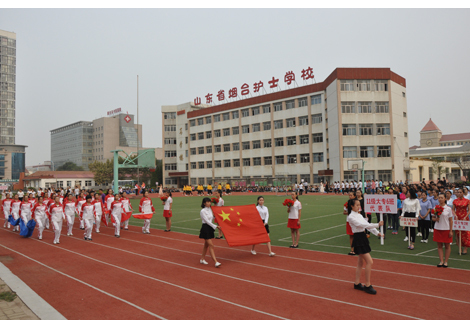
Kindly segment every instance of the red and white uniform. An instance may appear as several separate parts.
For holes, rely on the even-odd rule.
[[[49,198],[44,198],[43,201],[43,203],[46,207],[46,209],[50,208],[48,207],[54,202]],[[46,217],[46,226],[45,224],[46,229],[49,229],[49,217]],[[47,195],[45,192],[44,195]]]
[[[163,217],[167,218],[171,218],[172,217],[171,206],[171,205],[173,201],[171,197],[168,197],[164,204],[164,205]]]
[[[73,236],[72,231],[74,223],[75,215],[76,203],[73,201],[66,200],[64,204],[63,202],[63,207],[65,218],[67,222],[68,230],[67,235],[69,236]]]
[[[83,219],[80,218],[80,216],[82,205],[86,203],[86,200],[79,197],[76,201],[76,208],[75,210],[78,216],[79,216],[80,224],[80,229],[83,229],[84,227],[84,223]]]
[[[63,205],[54,203],[52,204],[51,204],[48,210],[48,214],[53,226],[54,234],[55,232],[54,244],[58,244],[59,243],[62,226],[64,217],[65,217],[63,209]]]
[[[131,212],[129,211],[133,210],[129,199],[127,198],[121,198],[120,201],[122,202],[123,206],[124,212]],[[128,217],[126,221],[124,221],[124,228],[127,229],[128,229],[129,218],[128,220]]]
[[[100,198],[99,200],[95,200],[91,203],[94,205],[95,223],[96,232],[98,233],[101,231],[99,231],[101,220],[104,210],[104,206]]]
[[[113,201],[111,204],[110,210],[111,212],[111,216],[115,224],[115,235],[119,236],[120,234],[120,228],[121,218],[122,212],[124,212],[123,204],[119,201]]]
[[[140,213],[151,213],[155,212],[155,209],[152,202],[150,198],[143,197],[145,198],[142,198],[139,205],[139,209]],[[143,233],[151,233],[149,232],[150,224],[150,219],[146,219],[144,222],[144,225],[142,229]]]
[[[20,218],[19,214],[20,210],[20,207],[22,202],[20,201],[13,200],[11,204],[11,209],[10,213],[13,217],[15,221],[16,220]],[[19,226],[16,226],[13,230],[13,231],[17,231],[19,230]]]
[[[93,204],[91,204],[85,203],[82,207],[80,215],[80,217],[85,223],[85,230],[84,237],[88,239],[91,239],[91,235],[93,227],[93,225],[95,217],[95,209]]]
[[[113,195],[109,195],[109,194],[105,196],[104,206],[105,206],[107,213],[106,211],[105,216],[108,223],[110,222],[110,213],[107,212],[109,211],[111,211],[111,204],[114,202],[115,198]]]
[[[20,217],[25,224],[26,225],[32,218],[32,213],[33,205],[31,202],[27,201],[23,201],[20,206],[20,210],[19,213]]]
[[[42,203],[37,203],[33,209],[32,212],[33,212],[33,216],[38,225],[39,232],[38,234],[38,238],[42,240],[42,234],[44,230],[46,223],[46,219],[48,218],[47,211],[47,206]]]
[[[4,216],[5,221],[4,224],[4,228],[10,228],[10,224],[8,221],[9,216],[11,211],[11,205],[13,201],[12,199],[4,199],[1,203],[2,208]]]

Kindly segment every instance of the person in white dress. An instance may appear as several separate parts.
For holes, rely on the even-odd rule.
[[[298,248],[299,234],[299,230],[301,227],[300,222],[302,205],[298,199],[298,196],[296,192],[292,192],[291,194],[293,202],[293,206],[289,207],[287,211],[288,213],[288,222],[287,227],[291,229],[292,244],[289,248]]]
[[[320,187],[320,193],[324,193],[324,187],[323,182],[321,182]]]
[[[202,264],[206,265],[209,263],[205,259],[206,254],[208,249],[212,258],[215,263],[215,267],[218,267],[222,264],[217,261],[215,254],[214,247],[212,240],[214,236],[215,229],[220,227],[213,223],[214,217],[211,207],[211,198],[205,197],[202,202],[200,214],[202,222],[202,226],[200,232],[199,238],[204,239],[204,245],[200,262]]]
[[[256,207],[259,213],[264,225],[268,235],[269,237],[269,227],[268,223],[269,217],[269,213],[268,209],[264,204],[264,198],[263,196],[259,196],[257,200],[257,205]],[[275,255],[276,254],[272,252],[271,247],[271,243],[267,241],[268,252],[269,250],[269,256],[271,257]],[[257,245],[252,245],[251,253],[256,256],[255,246]]]
[[[453,237],[453,215],[452,208],[446,204],[446,199],[445,195],[441,193],[438,197],[439,204],[443,209],[441,216],[433,215],[431,220],[435,223],[433,235],[433,239],[437,244],[438,250],[438,254],[440,262],[436,267],[442,267],[447,268],[451,250],[450,244],[452,243]],[[443,246],[445,246],[445,260],[444,257]]]
[[[166,228],[163,232],[170,232],[171,230],[171,225],[172,209],[172,205],[173,201],[171,192],[167,191],[163,195],[167,198],[165,202],[163,202],[164,207],[163,214],[164,219],[165,217],[166,224]]]

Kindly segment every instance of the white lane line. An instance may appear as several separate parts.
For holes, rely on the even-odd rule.
[[[115,299],[123,302],[150,315],[165,321],[166,319],[141,307],[121,298],[107,292],[76,278],[62,272],[56,269],[38,261],[26,255],[15,250],[0,244],[0,246],[4,248],[20,255],[47,268],[60,274],[76,281],[87,286],[100,292]]]
[[[332,239],[340,237],[347,235],[343,233],[344,234],[342,234],[335,236],[324,239],[314,242],[308,243],[311,244],[317,244],[317,243]]]
[[[177,223],[181,223],[193,221],[197,220],[201,221],[201,218],[194,218],[196,219],[192,219],[180,221],[172,221],[172,224]]]
[[[415,254],[418,255],[425,254],[426,253],[437,250],[437,248],[433,248],[435,249],[432,249],[422,252]]]
[[[345,227],[345,224],[340,224],[342,225],[338,225],[326,228],[313,231],[304,233],[301,233],[300,236],[306,235],[319,232],[328,230],[340,227]],[[291,239],[291,236],[288,237],[279,239],[277,239],[281,241],[284,240]]]
[[[338,215],[343,214],[342,212],[340,213],[331,214],[315,217],[303,219],[300,220],[303,222],[309,220],[317,219],[322,218]],[[269,226],[272,227],[282,225],[287,225],[287,222],[282,222],[284,223],[280,223],[271,225]],[[343,226],[345,226],[344,224]]]

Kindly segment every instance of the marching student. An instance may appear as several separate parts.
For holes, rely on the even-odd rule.
[[[106,207],[105,217],[109,225],[110,219],[111,204],[114,202],[115,198],[113,194],[113,190],[112,189],[108,189],[108,193],[105,197],[104,202],[105,209]],[[135,190],[137,191],[136,195],[138,195],[138,189]],[[137,182],[136,185],[137,186],[138,186]],[[114,223],[113,224],[114,226]]]
[[[359,212],[361,206],[358,200],[353,199],[348,201],[348,206],[352,211],[348,217],[348,221],[354,234],[353,245],[355,254],[359,256],[356,271],[356,275],[354,285],[354,289],[360,290],[370,294],[377,294],[376,290],[371,286],[371,272],[373,261],[370,254],[371,250],[368,239],[364,230],[367,229],[375,235],[382,237],[377,228],[383,225],[383,221],[376,223],[370,223],[366,220],[363,217]],[[362,269],[364,262],[365,264],[365,285],[360,284],[360,280]]]
[[[403,201],[402,206],[402,213],[399,218],[403,217],[410,218],[416,218],[417,220],[420,212],[420,204],[417,198],[416,192],[412,187],[406,194],[407,198]],[[414,249],[415,235],[415,227],[410,227],[410,237],[406,236],[404,242],[410,240],[411,245],[407,247],[412,250]]]
[[[33,215],[34,218],[38,225],[38,239],[42,241],[42,235],[45,227],[47,215],[47,207],[43,202],[44,199],[42,195],[38,197],[38,202],[34,207],[32,211]]]
[[[269,215],[268,209],[264,204],[264,198],[263,196],[259,196],[257,200],[257,203],[256,207],[259,213],[264,225],[268,235],[269,237],[269,227],[268,223]],[[271,243],[267,241],[268,252],[269,250],[269,256],[271,257],[275,255],[276,254],[272,252],[271,247]],[[255,245],[252,245],[251,253],[255,255],[257,254],[255,250]]]
[[[215,218],[212,211],[211,206],[211,198],[205,197],[202,202],[200,214],[202,222],[202,226],[200,231],[199,238],[204,239],[204,245],[200,262],[202,264],[206,265],[209,263],[204,259],[208,248],[210,254],[212,258],[215,263],[215,267],[218,267],[222,264],[217,261],[215,254],[214,247],[212,240],[214,237],[214,232],[216,228],[220,228],[212,222]]]
[[[172,205],[173,201],[171,196],[172,196],[171,192],[167,191],[164,194],[166,198],[167,198],[165,202],[163,202],[164,207],[163,214],[164,219],[165,217],[166,223],[166,229],[163,231],[167,232],[171,231],[171,225],[172,209]]]
[[[302,205],[298,199],[298,196],[296,192],[292,192],[291,195],[294,202],[292,206],[287,209],[288,215],[288,222],[287,227],[291,229],[292,244],[289,248],[298,248],[299,234],[299,229],[301,228],[300,223]]]
[[[111,217],[114,223],[115,231],[115,237],[119,238],[120,236],[120,226],[122,214],[124,210],[122,202],[120,202],[119,198],[119,194],[115,194],[114,199],[115,200],[111,203],[110,212]]]
[[[77,214],[79,217],[80,224],[79,227],[81,230],[84,230],[84,223],[83,219],[80,218],[81,209],[82,205],[86,202],[85,195],[85,194],[83,191],[79,193],[79,197],[77,199],[75,203],[75,210]],[[59,203],[60,201],[60,196],[59,198]]]
[[[120,201],[122,202],[124,209],[125,214],[126,212],[126,216],[125,216],[127,220],[124,221],[123,226],[124,227],[120,229],[128,230],[129,218],[127,218],[127,212],[133,211],[133,209],[129,198],[127,198],[127,194],[124,190],[121,195]]]
[[[63,205],[63,209],[68,230],[67,231],[67,236],[73,236],[73,233],[72,233],[75,217],[76,204],[73,200],[73,195],[68,193],[67,193],[64,199]],[[59,203],[60,201],[60,196],[59,198]]]
[[[50,206],[48,210],[48,215],[52,224],[55,235],[54,239],[53,244],[60,244],[60,235],[61,233],[64,216],[63,207],[60,203],[60,198],[57,194],[56,196],[55,194],[54,201]]]
[[[222,192],[221,190],[217,190],[216,192],[215,190],[215,197],[218,198],[219,201],[218,202],[215,206],[224,206],[224,200],[222,198]],[[218,236],[215,237],[215,239],[222,239],[223,237],[222,232],[219,226],[218,229]]]
[[[433,215],[431,220],[435,223],[433,235],[433,240],[437,243],[440,262],[436,267],[441,267],[448,268],[448,260],[450,256],[451,250],[450,244],[452,243],[453,237],[453,213],[451,208],[446,204],[446,200],[445,195],[441,193],[438,197],[439,204],[443,209],[441,216]],[[445,247],[445,260],[444,258],[443,247],[443,243]]]
[[[231,193],[230,187],[231,188],[229,183],[227,182],[225,186],[225,189],[226,195],[230,195]]]
[[[208,196],[212,195],[212,185],[210,184],[208,184],[207,189]]]
[[[350,245],[351,249],[348,255],[355,255],[354,248],[352,244],[353,242],[354,234],[348,221],[348,217],[346,219],[346,232],[350,239]],[[343,208],[343,214],[349,216],[351,212],[351,208],[349,206],[349,200],[350,200],[352,200],[356,199],[356,196],[354,192],[349,192],[349,199],[344,205]]]
[[[95,209],[93,204],[92,203],[92,196],[88,195],[86,197],[86,203],[82,205],[80,216],[83,220],[85,224],[84,240],[87,240],[92,241],[91,235],[92,233],[93,226],[95,215],[94,211]]]
[[[18,220],[20,217],[19,215],[20,211],[20,207],[22,202],[19,199],[19,198],[18,194],[14,194],[14,199],[11,204],[11,209],[10,213],[14,219],[14,220]],[[13,232],[19,231],[19,225],[15,226],[14,225]]]
[[[19,215],[21,219],[24,223],[26,225],[32,218],[32,212],[33,206],[31,202],[29,200],[28,195],[25,195],[24,198],[23,202],[21,202],[19,213]]]
[[[141,213],[148,214],[156,212],[152,202],[152,201],[148,196],[148,191],[144,191],[143,196],[139,204],[139,212]],[[150,234],[149,227],[150,229],[150,219],[145,219],[144,224],[142,228],[142,232],[145,234]]]
[[[3,228],[10,228],[10,224],[8,220],[11,210],[11,205],[13,201],[10,197],[10,194],[8,193],[7,192],[6,197],[3,201],[2,199],[1,205],[5,219]]]
[[[103,215],[104,207],[101,197],[99,193],[95,193],[95,199],[92,203],[94,206],[95,223],[95,227],[96,233],[99,233],[100,232],[99,227],[100,229],[101,220]]]

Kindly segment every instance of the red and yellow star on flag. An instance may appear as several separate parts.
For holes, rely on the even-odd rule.
[[[270,240],[256,206],[253,203],[252,205],[217,207],[213,205],[212,210],[216,221],[221,228],[229,246],[240,246],[257,244],[270,242]]]

